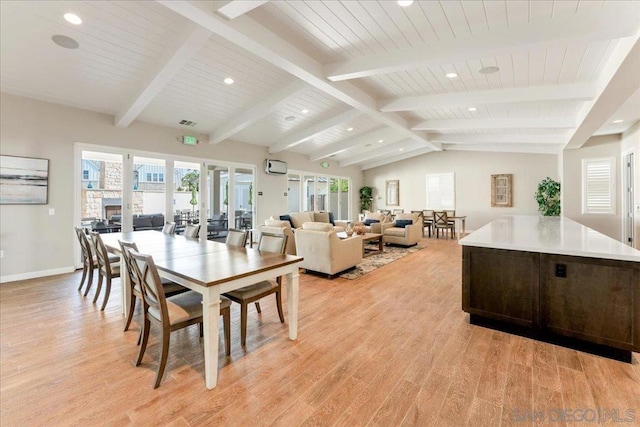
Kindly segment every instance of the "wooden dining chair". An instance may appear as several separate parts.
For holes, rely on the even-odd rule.
[[[455,237],[455,223],[450,222],[447,215],[446,211],[434,211],[434,228],[436,232],[436,237],[439,238],[439,234],[440,230],[446,230],[450,231],[452,237]]]
[[[404,209],[393,209],[392,214],[394,215],[404,213]]]
[[[282,305],[282,296],[281,287],[282,277],[279,277],[275,280],[267,280],[248,286],[225,293],[223,294],[232,301],[241,304],[241,344],[244,348],[246,344],[247,316],[247,309],[249,304],[255,302],[258,313],[262,312],[258,301],[267,296],[275,293],[278,313],[281,323],[285,322]],[[271,252],[284,254],[287,240],[287,236],[264,232],[262,232],[258,244],[258,251],[263,252]]]
[[[132,250],[138,252],[137,246],[135,242],[129,242],[118,240],[119,245],[121,249],[122,258],[125,262],[126,267],[129,280],[129,285],[125,291],[129,294],[129,303],[128,315],[125,324],[124,331],[127,331],[132,320],[136,302],[136,299],[143,300],[143,293],[140,281],[135,272],[134,261],[130,253]],[[185,287],[165,278],[161,278],[162,287],[166,296],[170,296],[189,291]],[[141,321],[141,326],[145,323]],[[143,332],[141,327],[141,337]]]
[[[184,236],[184,237],[189,238],[198,238],[200,228],[200,224],[194,225],[185,225]]]
[[[431,237],[433,230],[435,233],[434,226],[434,210],[423,210],[423,227],[428,229],[428,236]]]
[[[79,227],[74,227],[81,249],[81,253],[83,262],[83,271],[81,280],[77,291],[81,291],[82,287],[87,279],[87,289],[91,286],[93,278],[94,266],[94,259],[92,251],[89,242],[83,229]]]
[[[175,234],[176,224],[175,222],[166,222],[164,226],[163,225],[162,233],[167,234]]]
[[[228,230],[228,231],[225,243],[230,246],[239,247],[244,247],[246,244],[248,234],[248,230],[241,230],[232,228]]]
[[[142,341],[136,362],[136,366],[140,366],[147,346],[150,330],[152,322],[162,329],[161,353],[153,389],[159,387],[165,370],[170,342],[170,333],[177,330],[199,323],[201,334],[203,321],[202,308],[202,295],[194,291],[189,291],[170,297],[166,297],[158,271],[151,255],[141,254],[134,250],[129,251],[134,261],[132,266],[142,288],[144,317]],[[220,313],[223,317],[225,341],[225,355],[230,356],[230,301],[221,296]]]
[[[100,310],[103,311],[105,308],[109,298],[111,289],[112,279],[120,277],[120,262],[114,262],[109,258],[109,254],[103,242],[99,232],[90,232],[91,237],[96,253],[98,273],[98,282],[96,292],[92,303],[96,303],[102,287],[103,278],[106,283],[104,300]]]

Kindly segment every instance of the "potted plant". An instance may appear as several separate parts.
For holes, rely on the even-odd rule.
[[[373,188],[368,186],[364,186],[359,189],[360,197],[360,207],[362,212],[370,210],[372,205],[373,198],[372,194],[373,192]]]
[[[542,214],[544,216],[559,216],[561,211],[560,200],[560,191],[561,187],[559,182],[547,177],[539,183],[535,194],[535,198],[538,204],[538,209]]]

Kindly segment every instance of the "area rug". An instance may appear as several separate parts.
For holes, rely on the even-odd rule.
[[[338,275],[338,277],[349,279],[356,279],[374,270],[405,256],[423,249],[425,247],[418,245],[417,245],[406,248],[397,246],[384,246],[384,252],[364,258],[356,267]]]

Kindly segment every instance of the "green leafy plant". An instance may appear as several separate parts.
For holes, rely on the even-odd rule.
[[[561,212],[560,199],[561,184],[549,177],[547,177],[539,183],[535,194],[535,198],[538,204],[538,210],[545,216],[559,216]]]
[[[360,194],[360,205],[361,211],[366,211],[370,210],[372,205],[373,199],[373,187],[365,186],[360,188],[359,192]]]

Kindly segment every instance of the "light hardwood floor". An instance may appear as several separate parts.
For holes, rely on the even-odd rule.
[[[299,337],[295,342],[288,340],[287,326],[279,322],[273,297],[262,302],[262,316],[250,309],[246,352],[239,344],[239,309],[232,306],[232,356],[226,359],[221,345],[218,388],[209,391],[205,388],[202,348],[197,326],[173,333],[167,370],[159,390],[151,389],[160,349],[154,329],[142,367],[135,367],[138,311],[129,332],[122,332],[124,320],[119,308],[119,281],[104,313],[91,302],[93,291],[85,299],[75,290],[81,275],[77,273],[0,285],[0,423],[4,426],[45,425],[259,425],[496,426],[545,424],[564,415],[568,420],[553,425],[570,425],[584,417],[618,413],[620,419],[635,420],[619,425],[640,425],[640,372],[637,353],[631,365],[471,325],[461,309],[461,249],[454,240],[424,239],[424,249],[355,280],[301,275]]]

